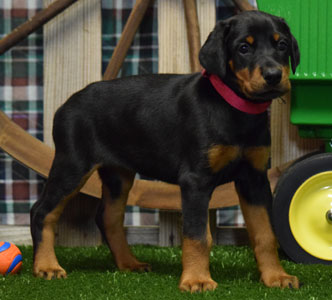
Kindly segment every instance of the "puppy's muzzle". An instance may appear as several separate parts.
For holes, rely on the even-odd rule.
[[[277,68],[268,68],[262,72],[263,77],[266,82],[267,85],[270,86],[274,86],[280,83],[280,82],[282,78],[282,70]]]

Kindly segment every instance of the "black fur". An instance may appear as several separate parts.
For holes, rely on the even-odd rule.
[[[224,101],[212,86],[208,79],[197,73],[188,75],[158,75],[136,76],[94,83],[73,95],[57,112],[54,119],[54,129],[53,133],[56,150],[55,160],[43,193],[31,211],[31,224],[35,250],[41,240],[44,217],[54,209],[65,196],[73,192],[83,177],[96,165],[101,165],[104,170],[112,171],[113,176],[104,176],[108,172],[103,170],[102,179],[113,192],[115,198],[121,191],[121,181],[114,170],[122,169],[140,173],[153,178],[180,185],[182,194],[183,220],[183,236],[193,239],[205,240],[208,204],[214,188],[220,184],[234,180],[238,189],[250,204],[269,205],[271,196],[266,170],[256,170],[244,155],[240,155],[216,173],[212,171],[208,156],[209,149],[215,145],[231,145],[238,146],[242,153],[254,146],[270,146],[270,138],[267,113],[252,115],[237,110]],[[236,77],[236,72],[246,68],[251,71],[258,66],[263,74],[266,68],[275,69],[287,66],[290,58],[294,73],[299,61],[299,54],[297,44],[285,22],[281,19],[261,12],[247,12],[218,23],[201,50],[200,59],[202,66],[210,73],[218,74],[238,94],[243,96]],[[264,101],[280,96],[287,91],[278,89],[277,84],[267,85],[247,99],[249,101]],[[280,35],[280,41],[286,44],[286,49],[280,50],[278,42],[271,36],[276,32]],[[255,42],[251,46],[245,40],[248,35],[254,36]],[[245,43],[250,52],[240,53],[239,47]],[[233,63],[233,69],[228,65],[231,59]]]

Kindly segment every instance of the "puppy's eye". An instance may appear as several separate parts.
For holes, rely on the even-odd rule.
[[[239,52],[242,54],[246,54],[249,50],[249,45],[247,44],[241,44],[239,48]]]
[[[288,48],[288,44],[284,41],[280,41],[278,44],[278,50],[283,51],[287,50]]]

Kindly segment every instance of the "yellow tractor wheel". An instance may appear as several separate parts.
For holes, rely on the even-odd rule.
[[[272,222],[276,235],[281,247],[288,256],[296,262],[305,263],[315,263],[332,264],[332,153],[325,153],[315,155],[297,162],[290,167],[280,178],[274,193],[272,213]]]

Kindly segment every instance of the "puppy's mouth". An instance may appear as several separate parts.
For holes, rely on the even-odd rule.
[[[289,67],[282,67],[282,75],[280,81],[273,84],[267,83],[261,73],[260,69],[256,68],[251,72],[247,69],[241,70],[235,73],[237,80],[238,85],[241,92],[244,96],[250,100],[260,102],[269,101],[275,98],[281,97],[285,94],[290,90],[291,86],[289,79]]]
[[[251,88],[250,90],[246,90],[246,89],[242,90],[243,93],[249,100],[256,101],[260,102],[269,101],[273,99],[278,98],[284,95],[288,92],[290,91],[290,82],[288,81],[285,83],[280,83],[279,85],[272,87],[267,86],[267,87],[261,89],[257,89]]]

